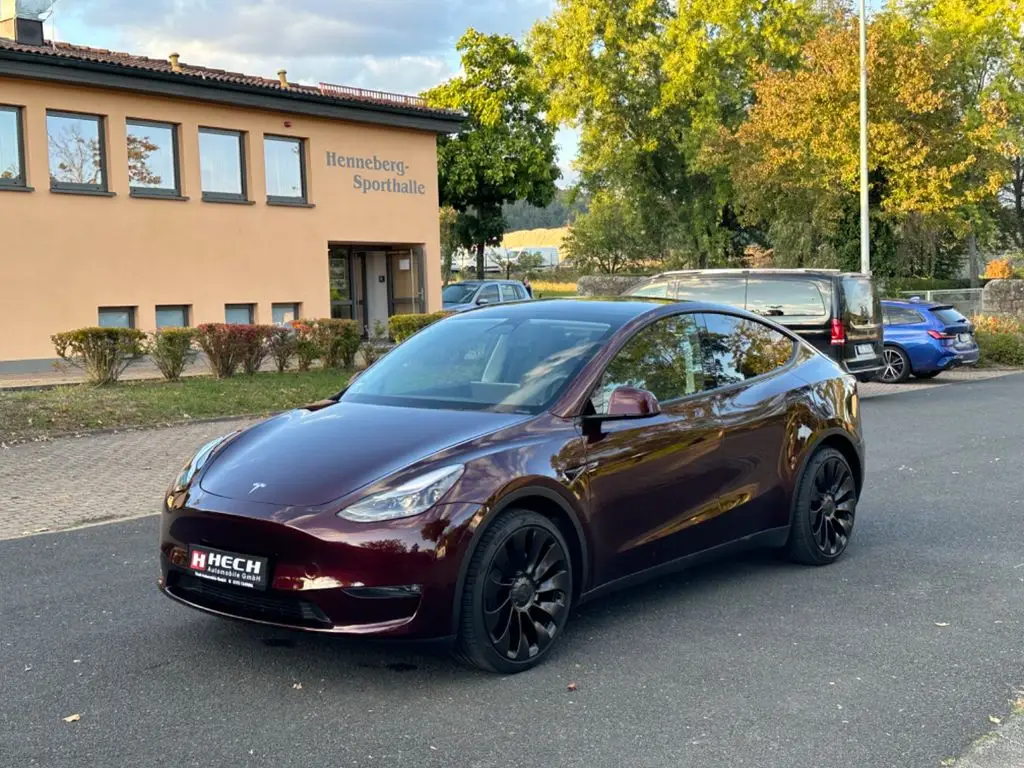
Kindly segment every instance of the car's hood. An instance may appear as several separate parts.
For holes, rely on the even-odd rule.
[[[446,311],[453,311],[455,312],[464,311],[475,306],[473,303],[444,303],[442,309]]]
[[[405,408],[341,402],[316,411],[296,410],[281,414],[242,433],[216,454],[199,480],[202,490],[219,496],[292,506],[316,506],[326,504],[438,451],[531,418],[520,414],[502,414],[486,412]]]

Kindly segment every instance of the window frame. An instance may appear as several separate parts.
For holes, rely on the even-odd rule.
[[[224,323],[227,325],[239,324],[244,325],[253,325],[256,321],[256,307],[255,303],[226,303],[224,306]],[[228,312],[230,308],[243,308],[241,307],[247,308],[250,317],[246,323],[234,323],[228,320]]]
[[[294,315],[294,321],[282,321],[283,325],[289,322],[294,322],[299,320],[301,316],[300,310],[302,303],[300,302],[273,302],[271,306],[271,324],[278,324],[273,318],[274,316],[274,310],[281,307],[290,307]]]
[[[131,196],[138,197],[173,198],[180,198],[182,186],[181,180],[180,145],[179,135],[181,126],[175,123],[128,117],[125,121],[125,133],[126,147],[131,125],[165,128],[171,129],[171,148],[174,173],[174,187],[137,187],[132,185],[130,175],[128,177],[129,187]]]
[[[26,167],[24,114],[24,107],[19,105],[0,104],[0,112],[9,112],[14,115],[16,126],[15,136],[17,145],[17,155],[19,175],[13,179],[0,179],[0,189],[28,190]]]
[[[128,305],[121,305],[119,306],[101,306],[97,307],[97,327],[106,328],[123,328],[123,326],[103,326],[100,319],[104,312],[127,312],[129,320],[128,330],[137,328],[137,307]]]
[[[106,115],[51,109],[47,109],[44,114],[47,119],[46,134],[47,138],[48,170],[51,191],[56,192],[87,194],[112,195],[109,189],[109,167],[106,142]],[[51,116],[70,119],[76,119],[96,122],[99,148],[100,172],[103,184],[87,184],[55,181],[50,164],[49,149],[49,142],[50,138],[48,120]]]
[[[197,137],[199,145],[200,173],[199,185],[201,193],[201,198],[204,202],[223,203],[237,203],[250,204],[248,177],[246,162],[246,131],[217,128],[206,126],[198,126]],[[241,193],[208,192],[203,188],[202,173],[202,159],[201,138],[204,133],[214,135],[231,136],[237,138],[238,143],[240,167],[239,168]]]
[[[792,344],[790,356],[785,364],[765,373],[733,383],[722,385],[715,385],[704,391],[708,393],[714,393],[727,392],[733,389],[746,386],[794,367],[803,340],[796,334],[783,327],[777,328],[765,322],[763,318],[755,319],[741,314],[723,311],[706,309],[693,312],[699,316],[703,334],[710,334],[705,317],[709,315],[717,315],[734,317],[742,321],[757,323],[779,333],[790,340]]]
[[[264,171],[266,180],[266,146],[268,141],[279,141],[299,144],[298,158],[300,172],[301,196],[284,196],[267,194],[267,203],[273,205],[294,205],[305,206],[309,204],[308,184],[306,163],[307,163],[306,138],[274,134],[264,134]]]
[[[154,324],[157,330],[165,328],[173,328],[180,327],[187,328],[191,327],[192,318],[191,305],[184,304],[180,305],[156,305],[154,309]],[[156,319],[161,311],[174,311],[181,310],[186,324],[181,326],[173,325],[161,326]]]

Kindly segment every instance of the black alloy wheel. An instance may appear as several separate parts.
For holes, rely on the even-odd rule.
[[[799,483],[787,549],[790,558],[801,563],[820,565],[833,562],[845,552],[852,534],[858,497],[857,484],[847,459],[837,449],[825,448],[816,453],[809,462]]]
[[[886,345],[883,352],[884,366],[879,376],[880,380],[886,383],[901,383],[907,380],[911,373],[911,367],[909,359],[905,353],[897,347]]]
[[[485,532],[471,562],[463,599],[462,622],[458,654],[463,660],[486,670],[508,673],[522,671],[535,665],[546,654],[562,631],[568,618],[572,596],[572,568],[567,545],[559,529],[547,518],[528,510],[509,510],[493,523]]]

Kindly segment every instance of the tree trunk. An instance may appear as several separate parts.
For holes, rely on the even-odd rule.
[[[477,243],[476,264],[477,280],[483,280],[485,276],[484,260],[485,250],[485,243]]]
[[[976,233],[972,230],[968,235],[967,240],[969,264],[970,286],[976,288],[980,287],[980,272]]]
[[[1013,162],[1013,169],[1014,173],[1012,183],[1014,203],[1014,210],[1016,215],[1015,242],[1018,248],[1024,248],[1024,157],[1018,157]]]

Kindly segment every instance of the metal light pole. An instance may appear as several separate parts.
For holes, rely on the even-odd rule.
[[[867,93],[868,88],[867,67],[866,0],[860,0],[859,5],[860,71],[860,196],[861,232],[861,271],[866,274],[870,274],[870,230],[868,174],[868,126]]]

